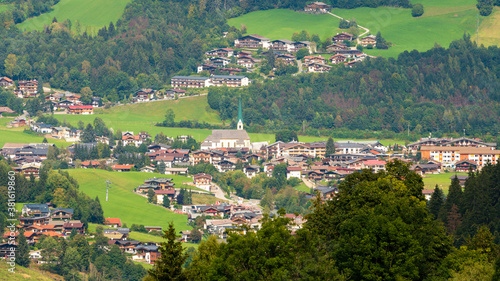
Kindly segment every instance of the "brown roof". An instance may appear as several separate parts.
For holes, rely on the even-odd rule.
[[[8,107],[0,107],[0,113],[14,113],[16,112],[12,110]]]
[[[455,151],[461,154],[489,154],[500,155],[500,150],[492,150],[491,147],[471,147],[445,146],[447,147],[439,146],[422,146],[420,150],[421,151]]]

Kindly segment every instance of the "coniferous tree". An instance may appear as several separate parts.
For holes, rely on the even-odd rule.
[[[428,204],[429,210],[434,216],[436,218],[438,217],[440,209],[442,208],[444,201],[444,194],[437,184],[436,186]]]
[[[162,202],[163,207],[168,208],[170,208],[170,200],[168,196],[166,195],[164,195],[163,200],[163,204]]]
[[[326,147],[325,156],[326,156],[330,155],[335,154],[335,146],[334,141],[332,137],[329,137],[327,143],[326,142]]]
[[[17,238],[17,247],[16,258],[15,262],[20,265],[26,267],[28,267],[30,263],[29,251],[29,247],[26,236],[24,234],[24,230],[21,230]]]
[[[148,271],[149,277],[155,280],[187,280],[182,268],[188,256],[184,251],[182,243],[177,241],[177,237],[173,222],[170,222],[168,230],[164,231],[162,238],[167,241],[161,243],[159,249],[161,254],[159,259],[157,259],[153,268]]]
[[[155,197],[155,193],[153,189],[151,188],[149,188],[147,194],[148,201],[149,203],[153,203]]]

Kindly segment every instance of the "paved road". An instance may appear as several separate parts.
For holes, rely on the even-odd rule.
[[[316,186],[312,181],[308,180],[309,179],[302,178],[302,180],[307,187],[312,188],[314,189]]]
[[[364,32],[357,37],[357,41],[359,44],[361,37],[369,32],[369,29],[365,28],[366,27],[360,26],[358,23],[358,27],[365,30],[365,32]],[[345,20],[348,22],[350,21],[348,20],[343,18],[330,12],[326,12],[329,14],[335,17],[340,19]]]

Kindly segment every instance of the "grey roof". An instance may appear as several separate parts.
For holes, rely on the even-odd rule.
[[[340,143],[339,142],[335,143],[336,145],[336,147],[341,148],[361,148],[365,147],[365,145],[357,143]]]
[[[204,142],[218,142],[222,139],[237,139],[237,143],[241,143],[241,144],[246,140],[250,140],[250,138],[248,134],[245,130],[212,130],[212,134],[206,138]]]
[[[468,175],[454,175],[449,178],[449,179],[453,180],[456,176],[459,180],[464,180],[468,179]]]
[[[284,42],[290,44],[292,44],[296,42],[286,39],[277,39],[279,40],[274,40],[271,42]]]
[[[136,247],[135,250],[143,249],[149,251],[156,251],[159,247],[155,245],[140,245]]]
[[[104,228],[103,233],[107,233],[118,232],[122,234],[127,234],[131,231],[130,230],[129,228],[118,228],[116,229],[105,229]]]
[[[207,77],[203,77],[189,76],[188,76],[175,76],[171,78],[174,79],[183,79],[200,80],[207,80],[211,78]]]
[[[144,181],[146,184],[149,183],[169,183],[173,180],[170,178],[152,178],[148,179]]]
[[[54,213],[61,210],[72,214],[74,213],[74,210],[71,208],[56,208],[52,210],[51,209],[51,213]]]
[[[25,207],[33,211],[39,211],[43,213],[48,213],[50,212],[49,208],[47,204],[24,204],[24,208]]]

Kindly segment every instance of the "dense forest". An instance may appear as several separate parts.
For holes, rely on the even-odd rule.
[[[347,128],[353,130],[367,129],[373,131],[387,130],[400,133],[409,130],[416,133],[437,132],[446,133],[461,132],[464,128],[470,135],[495,135],[500,129],[500,49],[495,46],[489,47],[477,47],[467,35],[461,40],[452,42],[448,49],[437,46],[426,52],[413,51],[401,53],[397,59],[387,58],[368,59],[352,68],[338,67],[327,73],[285,77],[264,83],[255,83],[237,94],[227,89],[210,89],[208,99],[211,108],[219,111],[222,118],[236,119],[237,99],[241,93],[244,109],[244,121],[251,131],[274,131],[282,129],[309,131],[334,128]]]
[[[322,202],[319,198],[313,203],[312,213],[306,216],[307,220],[305,227],[291,231],[294,221],[285,217],[283,208],[273,218],[265,214],[260,230],[242,233],[238,229],[230,233],[226,243],[221,243],[213,236],[202,242],[194,253],[186,254],[180,242],[176,242],[177,235],[172,223],[163,236],[165,240],[160,249],[161,256],[145,280],[448,280],[499,280],[500,274],[499,231],[492,222],[499,220],[500,212],[481,204],[482,200],[473,200],[484,214],[489,213],[490,217],[476,220],[467,240],[460,242],[460,249],[453,245],[454,238],[427,207],[422,192],[424,184],[420,176],[409,170],[409,165],[395,160],[387,165],[387,171],[374,172],[367,170],[349,175],[340,185],[335,199]],[[490,201],[498,209],[500,194],[497,186],[491,183],[498,179],[500,165],[488,167],[474,176],[478,181],[470,178],[469,183],[475,185],[469,192],[475,198],[491,196]],[[465,211],[473,216],[479,211],[474,207]]]

